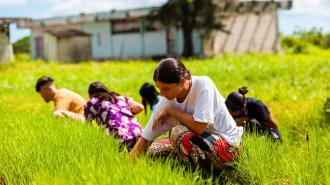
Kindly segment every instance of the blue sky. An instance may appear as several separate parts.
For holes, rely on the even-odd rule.
[[[88,0],[14,0],[0,0],[0,17],[27,17],[36,19],[39,18],[44,18],[56,16],[60,16],[78,14],[83,12],[88,13],[100,11],[107,11],[111,9],[125,9],[160,5],[167,0]],[[279,24],[280,32],[286,34],[291,34],[294,30],[301,29],[309,29],[313,27],[320,28],[325,32],[330,32],[330,0],[293,0],[294,4],[292,10],[283,10],[279,12]],[[11,27],[11,43],[31,33],[28,29],[17,29],[14,23]]]

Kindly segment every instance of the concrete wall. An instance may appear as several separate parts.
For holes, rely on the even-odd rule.
[[[213,51],[204,51],[211,54],[234,53],[259,52],[265,52],[269,53],[274,52],[278,52],[279,48],[278,42],[278,33],[277,12],[270,12],[266,13],[256,14],[253,13],[241,15],[232,16],[222,21],[230,32],[230,35],[219,31],[216,31],[214,35],[211,39],[214,41],[212,47],[208,49]]]
[[[112,39],[113,53],[113,57],[117,58],[126,57],[140,57],[142,54],[142,41],[140,33],[126,33],[122,34],[117,34],[113,35]]]
[[[165,31],[164,31],[156,31],[152,32],[145,32],[144,35],[144,45],[145,51],[144,55],[147,56],[155,56],[166,55],[167,53],[166,33]]]
[[[92,58],[98,59],[99,58],[108,58],[113,56],[113,49],[111,44],[112,40],[111,35],[111,26],[110,22],[87,22],[89,23],[84,23],[81,28],[83,31],[92,35],[91,40],[92,54]]]
[[[1,64],[7,61],[12,61],[13,57],[13,50],[12,46],[9,41],[9,39],[6,33],[4,33],[0,32],[0,64]]]
[[[91,46],[90,37],[82,36],[76,36],[74,37],[69,37],[59,38],[58,41],[58,51],[57,56],[58,60],[66,62],[71,62],[84,61],[89,60],[91,56],[91,52],[90,50]]]
[[[38,37],[43,39],[44,32],[48,30],[65,29],[76,29],[80,30],[81,26],[80,24],[69,24],[64,26],[62,25],[58,26],[54,25],[55,26],[42,27],[44,28],[37,27],[33,27],[31,30],[30,49],[31,58],[33,59],[37,59],[38,56],[36,42],[36,38],[38,38]]]
[[[48,61],[54,61],[58,60],[58,51],[57,38],[50,34],[46,33],[43,35],[44,39],[44,59]]]

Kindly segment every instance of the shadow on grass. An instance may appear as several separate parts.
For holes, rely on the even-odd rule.
[[[237,170],[236,165],[237,161],[231,162],[223,165],[222,169],[215,169],[209,161],[200,161],[198,165],[193,165],[180,160],[178,156],[173,152],[157,156],[148,156],[153,160],[158,161],[162,163],[169,163],[173,172],[178,171],[178,169],[184,169],[183,176],[190,178],[193,174],[196,181],[201,181],[208,185],[211,181],[211,184],[246,184],[244,179],[237,176]]]
[[[2,177],[0,177],[0,185],[6,185],[6,182],[4,178]]]

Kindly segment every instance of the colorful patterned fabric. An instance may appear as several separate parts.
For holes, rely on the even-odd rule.
[[[178,155],[181,160],[193,164],[199,164],[202,166],[206,166],[203,164],[211,164],[217,169],[221,169],[226,163],[231,161],[235,159],[239,154],[239,148],[229,145],[225,140],[220,137],[216,135],[205,132],[200,135],[198,135],[183,125],[178,125],[171,130],[170,137],[168,140],[169,142],[161,141],[157,140],[150,146],[147,153],[153,156],[157,156],[168,155],[171,151],[175,151]]]
[[[114,134],[115,137],[119,138],[122,143],[125,142],[136,141],[137,138],[141,136],[142,130],[141,126],[136,118],[131,111],[128,105],[128,98],[121,96],[116,96],[117,102],[115,103],[108,101],[96,98],[91,98],[85,106],[85,114],[86,120],[90,121],[95,120],[100,126],[105,128],[110,133]]]
[[[210,162],[216,168],[220,168],[227,162],[234,160],[238,156],[239,152],[239,148],[230,145],[223,139],[215,134],[211,134],[207,132],[204,132],[200,135],[198,135],[183,125],[179,125],[175,127],[171,130],[170,139],[174,149],[179,155],[182,159],[182,160],[189,161],[192,163],[197,163]]]

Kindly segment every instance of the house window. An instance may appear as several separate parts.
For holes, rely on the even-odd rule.
[[[140,23],[139,19],[135,19],[131,20],[117,20],[112,22],[113,27],[112,28],[112,33],[115,34],[132,33],[139,33],[140,31]]]
[[[145,21],[144,26],[145,28],[143,29],[147,32],[150,32],[162,30],[162,26],[160,22],[151,22]]]

